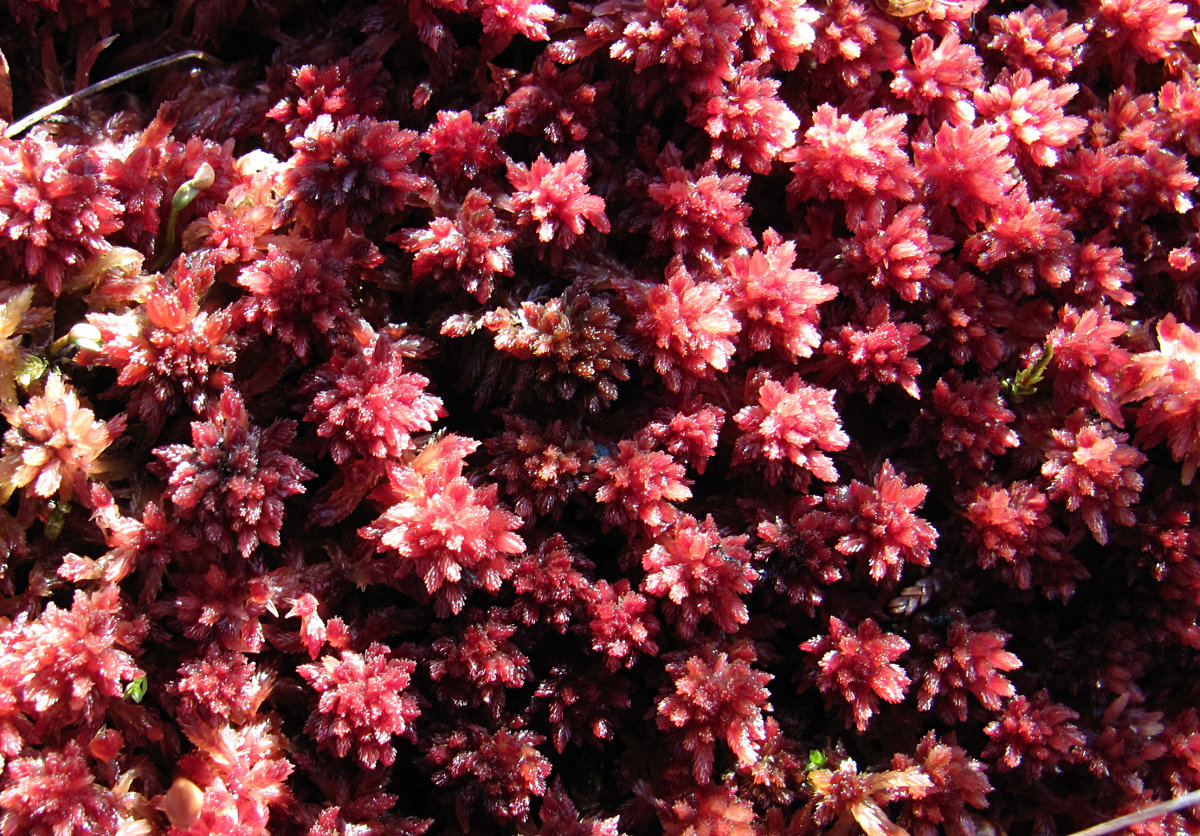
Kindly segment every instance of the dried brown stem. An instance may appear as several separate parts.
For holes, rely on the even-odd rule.
[[[218,63],[216,59],[201,50],[190,50],[161,58],[129,69],[63,97],[37,110],[7,127],[3,135],[11,140],[38,122],[95,93],[102,91],[140,75],[186,60],[197,60]]]
[[[1200,803],[1200,790],[1196,790],[1179,797],[1153,805],[1149,807],[1093,826],[1071,834],[1068,836],[1101,836],[1118,831],[1123,828],[1182,809],[1195,805]]]

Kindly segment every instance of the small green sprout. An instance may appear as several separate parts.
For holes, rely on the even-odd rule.
[[[57,539],[61,534],[72,507],[69,502],[51,500],[50,504],[51,508],[49,516],[44,527],[44,535],[46,539],[52,541]]]
[[[140,704],[144,698],[148,688],[148,678],[144,675],[136,678],[127,684],[124,690],[124,697],[131,700],[136,704]]]
[[[68,333],[54,341],[47,350],[50,356],[57,356],[69,347],[80,348],[93,351],[101,351],[103,340],[103,335],[97,327],[87,322],[80,322],[73,326]]]
[[[808,763],[805,772],[826,767],[828,763],[828,759],[823,751],[814,749],[809,751]]]
[[[164,269],[171,261],[178,251],[175,244],[177,220],[181,212],[188,206],[205,190],[215,183],[215,171],[208,162],[204,162],[198,168],[194,176],[177,189],[171,203],[171,207],[164,233],[160,242],[160,252],[150,269],[154,272]]]
[[[16,376],[17,381],[23,389],[28,389],[45,375],[49,367],[48,363],[44,358],[34,354],[28,354],[23,359]]]
[[[1054,355],[1053,347],[1045,344],[1041,349],[1039,356],[1032,364],[1018,371],[1014,377],[1004,381],[1003,388],[1005,393],[1015,400],[1020,400],[1030,397],[1036,393],[1037,387],[1043,379],[1046,370]]]

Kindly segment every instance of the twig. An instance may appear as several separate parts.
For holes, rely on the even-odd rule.
[[[1108,821],[1071,834],[1069,836],[1103,836],[1129,826],[1179,810],[1195,805],[1200,803],[1200,790],[1196,790],[1182,796],[1156,804],[1144,809]]]
[[[5,137],[11,139],[42,120],[91,95],[117,85],[135,77],[181,61],[198,60],[213,63],[221,63],[203,51],[191,50],[170,55],[129,69],[63,97],[37,110],[7,127],[4,132]]]

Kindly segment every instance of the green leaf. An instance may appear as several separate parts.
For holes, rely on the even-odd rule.
[[[124,697],[130,699],[135,703],[140,704],[142,701],[148,689],[148,679],[144,675],[135,679],[128,683],[124,690]]]
[[[1054,355],[1053,347],[1044,345],[1037,359],[1029,366],[1018,371],[1014,377],[1004,382],[1004,392],[1016,400],[1019,400],[1030,397],[1036,393],[1038,384],[1042,381],[1046,370]]]

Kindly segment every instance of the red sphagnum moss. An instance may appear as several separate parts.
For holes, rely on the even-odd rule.
[[[1200,36],[1198,3],[1179,0],[355,0],[349,2],[0,0],[0,836],[338,836],[519,833],[546,836],[1031,836],[1075,831],[1200,789],[1200,522]],[[1197,832],[1200,812],[1185,809],[1133,827],[1142,836]],[[30,124],[16,120],[73,90],[74,99]],[[172,50],[184,52],[138,76],[121,75]]]

